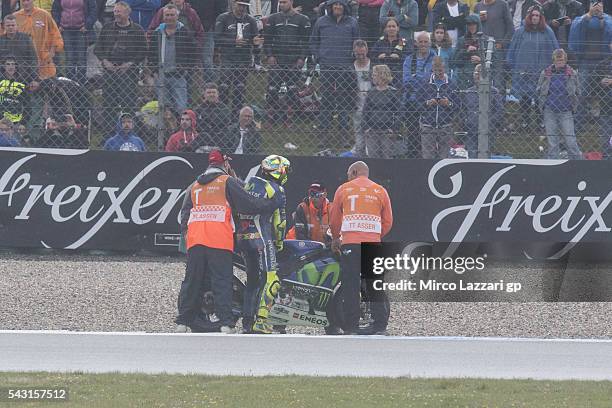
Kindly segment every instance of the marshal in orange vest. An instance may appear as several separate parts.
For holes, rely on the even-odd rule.
[[[235,230],[234,222],[232,216],[232,210],[226,198],[226,182],[230,176],[223,175],[216,178],[208,184],[202,185],[197,182],[193,184],[190,192],[193,205],[190,214],[188,222],[187,239],[187,247],[188,249],[196,245],[203,245],[212,248],[222,249],[233,251],[234,247],[234,243],[233,234]]]

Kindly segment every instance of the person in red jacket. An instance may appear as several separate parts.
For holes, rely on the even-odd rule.
[[[344,310],[344,334],[385,334],[390,310],[389,302],[384,291],[375,291],[370,285],[366,285],[366,294],[371,303],[372,314],[374,321],[371,326],[359,330],[360,306],[361,269],[361,243],[368,242],[379,242],[391,229],[393,222],[392,208],[389,196],[385,188],[369,179],[369,169],[366,163],[359,161],[352,164],[348,169],[348,182],[343,184],[336,190],[330,216],[332,239],[332,249],[341,253],[341,259],[340,264],[343,293],[342,298]]]
[[[196,114],[190,109],[183,111],[180,121],[180,129],[176,133],[172,134],[167,143],[165,149],[168,152],[190,152],[195,150],[195,147],[192,142],[198,137],[196,130]]]

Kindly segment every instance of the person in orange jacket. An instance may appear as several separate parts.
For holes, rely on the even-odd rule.
[[[392,209],[389,196],[385,188],[369,179],[369,169],[366,163],[359,161],[350,165],[347,172],[349,182],[343,184],[336,190],[331,211],[330,218],[332,237],[332,250],[342,253],[340,262],[343,293],[342,298],[344,309],[344,334],[386,334],[390,309],[389,302],[384,291],[375,291],[370,285],[366,285],[366,295],[371,302],[371,308],[374,321],[370,326],[359,329],[360,307],[361,270],[361,243],[368,242],[380,242],[392,227],[393,221]]]
[[[230,334],[235,332],[235,319],[232,313],[232,289],[234,238],[235,226],[232,212],[239,212],[243,214],[271,214],[278,206],[277,201],[254,197],[245,190],[242,182],[237,178],[229,163],[230,157],[217,150],[212,150],[208,155],[209,167],[189,187],[185,196],[181,210],[181,234],[186,237],[187,265],[184,279],[181,285],[178,301],[178,315],[175,321],[177,325],[176,331],[180,333],[188,332],[202,305],[202,288],[206,278],[210,278],[214,298],[215,312],[220,322],[220,332]]]
[[[63,52],[64,43],[60,32],[50,12],[34,6],[34,0],[22,0],[21,5],[22,9],[14,13],[17,20],[18,30],[31,36],[36,52],[38,59],[40,80],[56,76],[56,68],[53,59],[57,52]]]
[[[295,213],[295,239],[310,240],[326,243],[330,242],[330,238],[327,234],[329,227],[329,211],[331,204],[327,198],[327,189],[322,183],[315,181],[308,187],[308,194],[298,206]]]

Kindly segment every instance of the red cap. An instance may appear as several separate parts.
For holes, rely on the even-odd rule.
[[[223,154],[220,150],[216,149],[212,149],[214,150],[211,150],[208,157],[209,165],[218,165],[222,164],[226,161],[229,160],[233,160],[227,155]]]

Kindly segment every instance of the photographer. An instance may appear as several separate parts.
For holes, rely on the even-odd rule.
[[[77,124],[74,118],[71,114],[66,114],[49,117],[46,121],[44,135],[38,140],[37,147],[50,148],[87,149],[89,146],[87,134],[87,130],[83,125]]]

